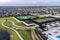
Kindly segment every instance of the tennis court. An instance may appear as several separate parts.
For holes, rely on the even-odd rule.
[[[29,19],[35,17],[30,15],[28,16],[19,16],[16,18],[21,19]]]
[[[50,21],[53,21],[57,19],[49,17],[48,17],[45,18],[37,19],[32,20],[39,23]]]

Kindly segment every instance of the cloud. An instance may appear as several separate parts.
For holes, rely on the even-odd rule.
[[[16,5],[14,4],[19,5],[36,5],[34,4],[39,5],[49,4],[50,2],[50,4],[58,2],[60,3],[60,0],[0,0],[0,5],[4,5],[2,4],[7,5]]]
[[[13,3],[13,2],[14,1],[14,3],[15,3],[24,4],[28,3],[28,4],[40,2],[38,1],[40,0],[12,0],[11,2]]]
[[[0,3],[8,3],[12,0],[0,0]]]
[[[56,2],[60,2],[60,0],[10,0],[10,3],[13,4],[32,4],[43,3],[47,3]]]
[[[0,3],[10,3],[15,4],[13,3],[18,4],[28,4],[26,3],[30,4],[34,3],[33,4],[35,3],[42,2],[47,2],[49,0],[44,1],[46,0],[0,0]]]

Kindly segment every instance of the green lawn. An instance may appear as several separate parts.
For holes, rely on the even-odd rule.
[[[3,17],[5,18],[0,18],[0,19],[4,20],[8,19],[6,20],[9,20],[13,21],[16,25],[21,26],[27,26],[25,24],[21,22],[17,22],[13,17]],[[7,24],[8,24],[8,23],[7,22]]]
[[[8,21],[7,21],[3,24],[6,26],[11,27],[12,25],[12,23]]]
[[[0,18],[0,29],[8,31],[10,35],[13,35],[13,39],[11,36],[11,40],[19,40],[19,39],[15,32],[9,29],[2,26],[1,24],[3,20],[8,19],[9,19],[9,17],[7,18]]]
[[[24,39],[25,40],[32,40],[32,39],[28,33],[27,31],[18,31],[20,34]]]
[[[21,26],[27,26],[25,25],[21,22],[17,22],[14,18],[13,20],[13,17],[7,17],[5,18],[0,18],[2,20],[6,20],[7,18],[7,21],[7,22],[4,23],[5,25],[10,27],[12,24],[12,23],[8,21],[8,20],[14,21],[15,24]],[[27,31],[18,31],[20,35],[25,39],[23,40],[32,40],[30,36]],[[17,38],[16,40],[18,40]],[[15,33],[15,35],[16,35],[16,34]]]

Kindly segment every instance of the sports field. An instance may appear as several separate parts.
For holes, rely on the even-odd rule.
[[[0,18],[0,29],[7,30],[10,34],[10,35],[14,37],[11,37],[11,40],[19,40],[19,39],[16,33],[13,31],[7,28],[3,27],[1,23],[5,20],[7,20],[7,22],[6,22],[3,24],[10,27],[12,24],[10,21],[9,23],[8,20],[14,21],[15,24],[21,26],[27,26],[25,25],[21,22],[17,22],[13,17],[3,17],[5,18]],[[18,31],[21,36],[22,36],[24,40],[32,40],[28,32],[26,31]]]
[[[41,19],[36,19],[33,21],[37,22],[41,23],[40,22],[52,21],[57,19],[54,18],[39,18]]]
[[[16,18],[21,19],[25,19],[34,18],[36,16],[27,15],[29,16],[19,16]]]

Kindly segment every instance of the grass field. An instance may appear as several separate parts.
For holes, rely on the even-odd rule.
[[[12,23],[8,21],[8,20],[14,21],[15,24],[20,26],[26,26],[26,25],[24,25],[22,22],[17,22],[13,17],[5,17],[5,18],[0,18],[0,21],[1,21],[0,23],[4,20],[6,20],[7,19],[7,22],[4,23],[4,25],[9,26],[10,27],[12,25]],[[33,40],[31,38],[27,31],[18,31],[21,36],[23,37],[24,40]],[[10,34],[16,35],[16,37],[14,36],[14,39],[11,38],[11,40],[19,40],[19,38],[17,37],[16,33],[13,32],[12,30],[8,30],[8,29],[6,29],[6,28],[2,27],[3,29],[6,29]],[[0,25],[2,25],[0,24]]]
[[[10,35],[13,35],[13,37],[11,37],[11,40],[19,40],[19,39],[15,32],[2,26],[1,22],[2,24],[2,20],[3,21],[6,19],[10,19],[8,18],[0,18],[0,29],[8,31]]]
[[[32,39],[28,33],[27,31],[18,31],[20,34],[24,39],[25,40],[32,40]]]

